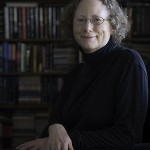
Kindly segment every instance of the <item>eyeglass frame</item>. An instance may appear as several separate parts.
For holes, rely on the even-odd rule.
[[[104,19],[103,17],[95,16],[95,19],[94,17],[92,18],[86,18],[86,17],[81,15],[80,17],[83,17],[81,18],[85,20],[81,23],[82,22],[76,22],[78,25],[85,25],[87,22],[89,20],[91,24],[96,25],[100,25],[104,23],[104,21],[109,21],[111,19]],[[98,23],[93,23],[93,21],[91,20],[96,19],[98,18],[103,20],[102,21],[102,22],[100,23],[96,22]],[[77,20],[80,19],[75,17],[73,22],[75,22],[75,20],[76,18]]]

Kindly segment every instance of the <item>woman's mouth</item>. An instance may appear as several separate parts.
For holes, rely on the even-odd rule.
[[[81,36],[81,38],[87,39],[91,39],[96,37],[94,36]]]

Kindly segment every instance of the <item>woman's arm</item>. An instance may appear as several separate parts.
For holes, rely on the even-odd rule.
[[[131,67],[130,65],[128,71],[118,82],[118,86],[116,92],[116,96],[114,102],[116,101],[116,110],[114,118],[114,122],[112,126],[111,127],[107,127],[102,130],[97,130],[85,131],[81,130],[73,129],[69,132],[69,137],[70,135],[74,147],[84,148],[101,147],[112,147],[125,146],[129,146],[135,143],[141,142],[141,138],[143,127],[144,122],[146,114],[148,101],[148,80],[147,75],[145,71],[142,67],[136,64],[131,64]]]

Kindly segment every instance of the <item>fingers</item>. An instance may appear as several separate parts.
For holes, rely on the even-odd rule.
[[[62,150],[68,150],[68,144],[67,143],[63,145]]]
[[[32,146],[19,146],[15,148],[18,150],[24,150],[31,149],[32,148],[32,150],[36,148],[33,148],[34,147]]]
[[[38,139],[31,141],[27,142],[16,147],[17,150],[30,150],[28,149],[32,150],[30,149],[35,150],[52,150],[48,148],[46,148],[48,144],[47,141],[48,143],[48,138],[40,138],[42,139]]]
[[[65,143],[61,149],[62,150],[74,150],[72,144],[71,143],[69,144],[66,143],[66,145]]]
[[[39,148],[35,147],[33,148],[31,149],[33,150],[39,150]],[[28,149],[27,148],[27,150],[28,150]]]
[[[39,148],[38,147],[28,146],[20,146],[15,149],[20,150],[26,150],[30,149],[35,150],[39,150]]]
[[[20,145],[15,148],[18,150],[24,150],[34,147],[33,143],[31,142],[27,142],[25,143]]]
[[[71,145],[73,144],[69,144],[68,146],[68,150],[74,150],[73,146]]]
[[[60,143],[56,145],[51,145],[51,147],[49,147],[48,145],[47,150],[74,150],[72,144],[67,145],[69,144],[67,143],[63,145],[60,144]],[[43,149],[42,148],[42,150],[43,150]]]

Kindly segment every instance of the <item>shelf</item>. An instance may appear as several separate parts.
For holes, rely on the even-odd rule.
[[[9,110],[24,109],[33,109],[31,110],[35,109],[34,110],[38,109],[42,110],[40,109],[47,109],[47,111],[50,107],[50,104],[37,104],[32,103],[28,104],[9,104],[11,105],[7,104],[0,104],[0,110]]]
[[[119,3],[130,3],[128,2],[135,3],[139,2],[142,3],[149,2],[149,0],[118,0]]]
[[[46,72],[39,73],[25,72],[26,73],[17,72],[11,73],[13,72],[9,73],[11,72],[3,73],[1,71],[0,76],[48,76],[46,75],[51,76],[63,76],[67,74],[67,71],[48,71]]]
[[[27,42],[32,43],[30,42],[37,43],[49,43],[47,42],[53,43],[57,43],[57,42],[61,43],[65,42],[69,43],[73,43],[73,41],[69,39],[10,39],[0,38],[0,42],[11,42],[9,43],[17,42],[22,42],[29,43]]]
[[[141,43],[142,44],[147,43],[145,44],[150,43],[150,37],[136,37],[132,38],[129,38],[125,39],[125,42],[130,43]]]
[[[133,7],[147,7],[148,6],[149,8],[150,4],[149,2],[139,2],[141,1],[134,3],[136,2],[128,2],[127,1],[126,6]]]
[[[1,1],[0,5],[5,5],[5,3],[9,2],[13,2],[11,3],[16,2],[36,2],[40,4],[48,4],[46,3],[51,4],[62,4],[60,5],[65,4],[70,2],[70,0],[62,0],[64,1],[56,0],[48,0],[50,1],[46,0],[25,0],[27,1],[17,0],[14,1],[10,0],[4,0],[6,1]]]

